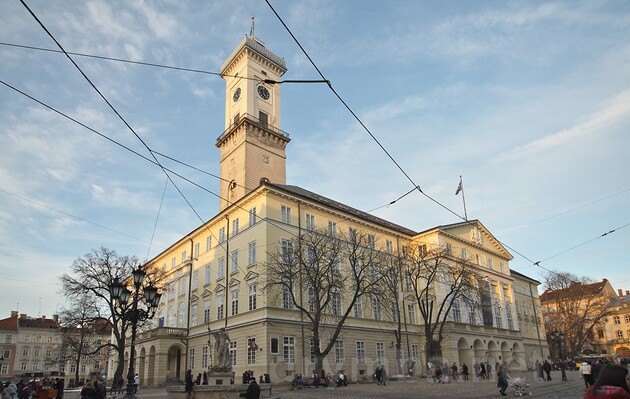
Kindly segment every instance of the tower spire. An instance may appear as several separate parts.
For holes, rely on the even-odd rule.
[[[255,33],[254,28],[255,28],[254,19],[255,19],[253,15],[251,18],[251,22],[250,37],[255,37]]]

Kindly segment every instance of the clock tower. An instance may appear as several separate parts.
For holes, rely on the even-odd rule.
[[[278,81],[286,71],[285,61],[267,49],[264,44],[253,36],[246,36],[221,66],[221,75],[226,82],[225,117],[225,131],[217,138],[216,145],[220,151],[220,210],[224,209],[257,187],[263,179],[272,183],[286,184],[286,146],[290,140],[289,135],[280,129],[280,84],[265,83],[265,80]]]

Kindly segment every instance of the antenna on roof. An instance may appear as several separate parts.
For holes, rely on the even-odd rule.
[[[255,37],[255,33],[254,30],[255,26],[254,19],[255,19],[253,15],[251,18],[251,24],[250,37]]]

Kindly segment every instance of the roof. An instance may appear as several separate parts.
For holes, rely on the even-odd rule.
[[[4,331],[12,330],[17,331],[18,323],[17,324],[18,317],[17,319],[17,314],[15,314],[8,318],[2,319],[0,321],[0,330],[6,330]]]
[[[47,318],[38,318],[20,317],[18,320],[20,328],[29,328],[52,329],[58,329],[59,325],[57,321]]]
[[[547,289],[540,297],[541,302],[554,302],[562,299],[579,298],[605,295],[606,286],[609,284],[607,279],[603,279],[602,281],[588,284],[584,284],[581,282],[573,281],[569,287],[563,289],[555,290]]]
[[[514,270],[510,269],[510,274],[519,278],[527,280],[535,284],[539,285],[542,283],[537,280],[518,272]]]
[[[358,218],[363,219],[386,228],[398,231],[400,233],[410,236],[416,235],[416,231],[407,228],[370,214],[329,198],[307,190],[298,186],[290,185],[285,185],[266,183],[266,185],[275,188],[280,189],[291,194],[314,201],[342,212],[350,214]]]

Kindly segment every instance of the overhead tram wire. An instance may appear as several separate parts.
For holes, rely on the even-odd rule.
[[[315,69],[324,82],[326,82],[332,92],[348,111],[377,144],[387,156],[413,185],[414,187],[411,191],[417,190],[427,198],[450,213],[468,223],[468,220],[424,192],[413,180],[393,157],[385,148],[369,129],[339,94],[337,93],[329,79],[327,79],[285,22],[268,0],[264,0],[280,22]],[[535,262],[530,259],[519,252],[513,249],[501,242],[501,244],[505,246],[529,261],[533,264],[551,272],[553,272],[539,265],[541,261]]]
[[[229,202],[229,200],[224,198],[212,191],[177,172],[164,166],[160,166],[157,162],[121,143],[94,129],[70,116],[41,101],[17,88],[1,80],[0,83],[61,116],[77,124],[91,132],[124,149],[152,164],[159,166],[164,170],[192,185],[218,198]],[[264,221],[284,232],[294,237],[299,237],[295,233],[283,227],[281,222],[269,218],[256,215],[257,219]],[[205,227],[213,238],[219,242],[216,236],[208,227]],[[249,212],[249,210],[239,205],[232,203],[236,208]],[[231,255],[227,254],[228,259],[231,259]],[[223,248],[223,243],[218,244]],[[172,182],[171,178],[167,179]],[[204,225],[206,222],[202,220]],[[168,157],[174,160],[174,158]],[[243,269],[239,266],[242,271]],[[136,238],[131,236],[131,238]],[[101,227],[108,228],[103,226]]]
[[[155,234],[157,227],[163,204],[169,180],[167,179],[166,179],[163,191],[160,202],[160,204],[154,225],[151,237],[150,244],[147,250],[147,254],[145,260],[145,264],[148,260],[148,259]]]

